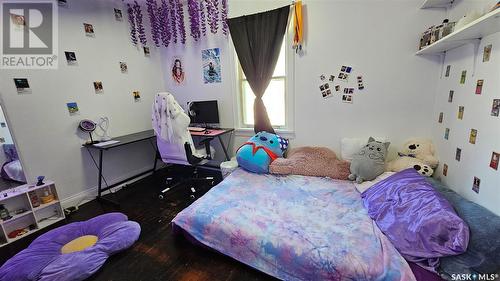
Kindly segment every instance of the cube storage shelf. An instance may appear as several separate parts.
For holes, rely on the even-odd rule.
[[[23,185],[0,192],[0,203],[9,211],[11,218],[7,220],[0,220],[0,247],[5,246],[24,237],[64,219],[65,217],[57,192],[54,181],[46,181],[45,185],[36,186],[32,184]],[[54,195],[54,199],[52,201],[33,207],[30,197],[34,192],[39,199],[47,192]],[[19,229],[28,229],[24,234],[11,238],[8,237],[9,233]],[[19,210],[24,210],[24,212],[14,213]]]

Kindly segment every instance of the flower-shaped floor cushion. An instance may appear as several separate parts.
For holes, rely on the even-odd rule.
[[[0,281],[48,280],[52,281],[61,280],[84,280],[97,271],[104,263],[108,257],[131,246],[138,239],[141,229],[137,222],[129,221],[126,215],[119,213],[108,213],[85,221],[68,224],[50,231],[40,236],[31,243],[29,247],[20,252],[5,263],[0,269]]]

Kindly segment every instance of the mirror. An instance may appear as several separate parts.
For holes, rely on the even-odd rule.
[[[21,185],[26,184],[26,179],[24,171],[18,156],[17,149],[14,143],[3,109],[3,105],[0,104],[0,191]]]

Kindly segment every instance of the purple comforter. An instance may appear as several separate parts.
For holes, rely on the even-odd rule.
[[[399,252],[408,260],[416,263],[434,272],[439,264],[439,257],[459,254],[465,252],[469,239],[469,227],[456,213],[448,201],[438,193],[426,179],[413,169],[407,169],[391,176],[362,193],[363,202],[368,211],[369,215],[377,224],[382,231],[391,241]]]

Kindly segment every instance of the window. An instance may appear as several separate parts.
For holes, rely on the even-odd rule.
[[[285,40],[283,42],[278,60],[271,80],[262,99],[266,107],[269,118],[273,127],[278,128],[284,128],[289,125],[286,120],[287,112],[286,96],[287,88],[287,81],[286,76],[287,70]],[[238,67],[238,73],[240,92],[240,115],[241,125],[244,127],[253,127],[254,123],[253,107],[255,96],[240,66]]]

